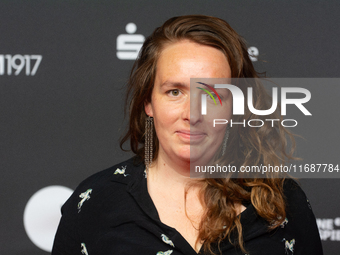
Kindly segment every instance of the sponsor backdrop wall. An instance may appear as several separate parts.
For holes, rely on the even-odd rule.
[[[118,145],[119,138],[126,128],[123,112],[124,87],[130,70],[141,44],[154,28],[173,16],[188,14],[205,14],[219,17],[226,20],[247,40],[254,65],[261,72],[266,71],[269,77],[284,78],[339,78],[340,45],[339,20],[340,4],[336,1],[206,1],[95,1],[83,0],[79,1],[1,1],[0,6],[0,161],[1,168],[0,254],[50,254],[54,234],[60,217],[60,207],[79,183],[88,176],[130,157],[131,154],[122,152]],[[305,139],[298,139],[298,155],[303,158],[303,163],[339,163],[339,141],[337,129],[339,125],[339,88],[335,85],[331,87],[321,85],[316,92],[312,93],[311,103],[315,112],[319,109],[320,118],[313,116],[306,124],[298,126],[296,130]],[[325,254],[340,254],[340,216],[339,179],[333,178],[301,179],[301,184],[309,199],[317,219]],[[328,109],[321,108],[326,104]]]

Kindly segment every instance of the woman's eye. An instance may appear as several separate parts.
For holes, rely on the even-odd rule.
[[[215,93],[211,93],[211,94],[214,99],[218,99],[217,95]],[[208,97],[211,99],[212,99],[209,95]]]
[[[180,93],[181,92],[177,89],[173,89],[175,90],[170,90],[169,93],[173,96],[178,96]]]

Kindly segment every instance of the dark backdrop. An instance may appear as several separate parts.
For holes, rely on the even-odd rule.
[[[59,210],[62,203],[81,180],[94,173],[130,157],[130,154],[121,152],[118,145],[119,138],[126,128],[123,113],[124,86],[133,63],[126,54],[116,54],[130,48],[132,58],[135,49],[139,47],[141,40],[167,19],[173,16],[188,14],[205,14],[219,17],[228,21],[232,27],[246,39],[250,47],[259,53],[254,65],[259,72],[266,71],[269,77],[290,78],[339,78],[340,41],[339,26],[340,5],[338,1],[290,1],[204,1],[90,1],[86,0],[72,1],[4,1],[0,3],[0,161],[1,168],[0,254],[48,254],[56,226],[60,216]],[[340,236],[339,179],[302,179],[301,183],[311,203],[318,221],[324,247],[325,254],[337,254],[340,249]],[[299,130],[306,139],[299,139],[298,150],[307,163],[332,163],[328,162],[311,162],[311,155],[332,155],[332,160],[337,160],[339,140],[335,139],[338,115],[329,116],[326,123],[314,118],[310,126]],[[336,104],[339,91],[320,87],[319,92],[311,97],[320,105],[329,99]],[[126,29],[128,23],[135,23],[137,30],[131,25]],[[130,40],[131,46],[123,44]]]

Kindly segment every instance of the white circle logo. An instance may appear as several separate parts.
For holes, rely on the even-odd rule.
[[[25,208],[24,213],[24,226],[27,234],[30,239],[36,246],[45,251],[51,252],[55,235],[61,216],[60,210],[65,201],[68,199],[73,192],[72,190],[66,187],[62,186],[48,186],[37,191],[29,200]]]

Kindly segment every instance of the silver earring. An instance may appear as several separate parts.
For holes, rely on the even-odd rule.
[[[146,170],[148,170],[150,165],[151,165],[153,157],[153,118],[148,116],[147,117],[145,121],[145,162]]]
[[[227,143],[229,136],[230,130],[229,132],[229,127],[228,125],[224,136],[222,147],[221,157],[222,156],[224,155],[226,151]]]

